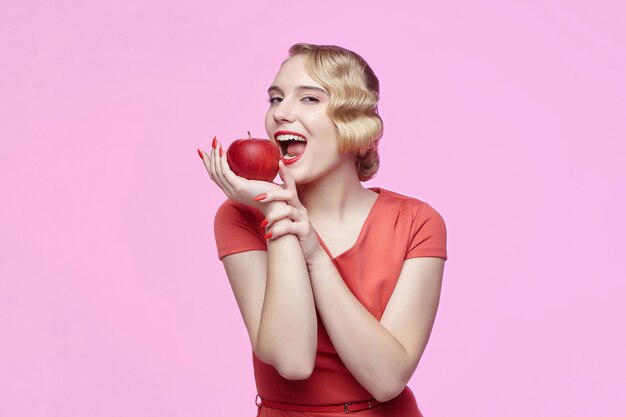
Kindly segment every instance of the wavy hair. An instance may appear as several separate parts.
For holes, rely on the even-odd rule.
[[[339,136],[339,152],[356,152],[356,167],[360,181],[366,181],[374,177],[379,167],[378,143],[383,133],[383,121],[378,114],[379,82],[372,69],[362,57],[354,52],[335,45],[316,45],[298,42],[289,48],[289,56],[306,55],[305,67],[309,75],[331,94],[327,114],[337,127]]]

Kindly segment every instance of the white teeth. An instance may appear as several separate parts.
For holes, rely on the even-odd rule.
[[[287,154],[282,157],[286,160],[288,160],[293,159],[297,157],[299,155],[291,155]]]
[[[306,142],[306,138],[305,140],[303,137],[291,134],[282,134],[277,136],[276,135],[276,140],[281,141],[295,140],[300,141]]]

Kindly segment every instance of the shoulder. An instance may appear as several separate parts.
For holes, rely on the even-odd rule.
[[[220,259],[227,255],[250,250],[266,250],[266,245],[262,230],[259,225],[263,218],[262,213],[255,208],[247,206],[229,199],[222,203],[216,213],[214,221],[214,232],[218,254]]]
[[[402,194],[383,188],[377,188],[381,196],[389,203],[395,204],[411,214],[414,221],[427,218],[437,218],[443,222],[443,218],[439,212],[430,204],[422,199]]]
[[[441,213],[427,202],[421,199],[404,195],[399,193],[383,189],[380,189],[381,196],[389,208],[396,207],[397,216],[394,223],[402,225],[407,229],[407,239],[409,240],[406,258],[410,258],[422,256],[433,256],[447,259],[447,228]]]
[[[260,211],[252,207],[240,203],[230,199],[226,199],[220,206],[216,212],[215,219],[216,227],[218,222],[223,223],[223,222],[244,221],[253,221],[259,217],[263,217]]]

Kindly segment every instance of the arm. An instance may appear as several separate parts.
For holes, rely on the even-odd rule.
[[[282,376],[289,379],[307,379],[313,371],[317,348],[317,319],[311,286],[304,258],[296,236],[287,234],[267,242],[267,278],[256,346],[259,358],[275,366]],[[277,224],[292,223],[287,219],[283,219]],[[270,214],[272,210],[268,210],[266,217]]]
[[[444,259],[435,257],[415,257],[405,260],[397,282],[380,322],[376,320],[352,293],[345,284],[329,256],[321,246],[311,227],[306,210],[298,200],[296,191],[288,172],[281,170],[287,189],[268,192],[267,200],[288,202],[292,220],[290,232],[298,236],[307,265],[317,311],[339,356],[355,378],[379,401],[385,401],[395,397],[403,390],[418,364],[429,338],[438,306],[443,275]],[[416,236],[409,251],[424,242],[424,236]],[[438,246],[445,247],[445,241],[440,241]],[[430,230],[422,229],[428,235]],[[286,232],[281,229],[277,235]]]
[[[223,257],[224,266],[247,329],[254,352],[261,360],[274,366],[283,377],[289,379],[305,379],[309,377],[314,367],[317,344],[317,321],[310,283],[300,248],[296,236],[286,235],[268,242],[268,251],[249,251]]]
[[[432,329],[439,302],[444,266],[444,260],[440,258],[424,257],[405,260],[399,279],[380,322],[374,318],[354,296],[345,284],[328,255],[324,251],[309,262],[309,271],[316,307],[327,331],[341,359],[357,380],[379,401],[387,401],[399,395],[411,377],[424,351]]]
[[[289,379],[307,379],[314,367],[317,345],[317,321],[310,283],[303,255],[297,238],[292,235],[285,235],[267,242],[267,251],[251,250],[225,256],[222,260],[250,339],[253,350],[260,359],[274,366],[283,377]],[[281,202],[260,205],[252,196],[274,189],[281,189],[278,185],[261,181],[250,181],[235,175],[230,169],[219,143],[215,142],[209,157],[202,156],[210,176],[229,198],[260,209],[267,217],[287,203]],[[279,227],[291,222],[288,218],[275,223]]]

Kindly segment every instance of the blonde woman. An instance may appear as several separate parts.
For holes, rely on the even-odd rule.
[[[358,54],[338,46],[298,44],[293,45],[268,90],[269,105],[264,124],[270,139],[278,143],[284,156],[279,164],[283,185],[237,177],[229,168],[220,142],[214,140],[210,153],[199,151],[210,177],[228,197],[215,216],[215,234],[218,250],[249,335],[258,394],[256,400],[259,416],[328,416],[356,412],[364,416],[422,416],[408,384],[427,345],[439,303],[446,251],[446,228],[442,216],[426,202],[381,188],[366,188],[361,184],[374,176],[379,166],[377,147],[383,131],[383,123],[377,112],[379,81],[368,64]]]

